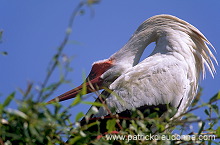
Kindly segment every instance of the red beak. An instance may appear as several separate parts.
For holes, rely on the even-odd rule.
[[[85,84],[83,84],[63,94],[47,102],[49,103],[53,102],[57,100],[60,102],[66,100],[76,97],[76,95],[82,91],[83,87],[85,87],[87,91],[87,94],[93,92],[97,91],[101,89],[102,89],[101,85],[103,81],[102,80],[100,77],[97,77],[91,80],[90,79],[89,80],[90,76],[88,76],[85,82]]]
[[[97,91],[101,89],[103,89],[102,82],[103,84],[103,79],[100,78],[103,73],[110,68],[111,68],[112,64],[112,60],[105,60],[105,61],[93,64],[93,65],[92,69],[90,73],[85,81],[85,83],[57,97],[53,99],[48,102],[49,103],[53,102],[57,100],[60,102],[66,100],[76,97],[77,93],[78,94],[83,88],[85,84],[86,91],[87,89],[87,94],[93,92]]]

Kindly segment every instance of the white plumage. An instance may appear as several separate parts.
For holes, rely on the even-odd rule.
[[[186,22],[176,17],[168,15],[158,15],[151,18],[142,23],[128,42],[123,48],[111,56],[110,59],[116,60],[116,62],[123,66],[127,66],[123,73],[108,87],[115,92],[106,99],[106,103],[109,108],[115,108],[117,113],[146,105],[170,104],[174,107],[180,106],[179,107],[177,115],[183,113],[188,107],[196,94],[200,74],[205,75],[205,65],[213,76],[215,69],[211,59],[212,58],[217,62],[211,51],[206,44],[212,45],[198,29]],[[142,53],[146,47],[146,46],[152,42],[156,42],[156,46],[151,55],[138,64]],[[105,116],[109,113],[103,107],[99,109],[99,113],[94,116],[95,117]],[[123,101],[119,101],[117,96],[113,94],[117,94]],[[181,98],[182,100],[180,105]]]
[[[110,110],[114,107],[115,111],[113,114],[118,113],[135,108],[148,105],[152,105],[169,104],[177,109],[176,117],[187,110],[197,92],[200,75],[205,76],[205,66],[212,75],[215,73],[215,68],[213,64],[212,59],[217,63],[217,61],[207,45],[213,46],[211,44],[199,30],[190,24],[176,17],[169,15],[158,15],[150,18],[141,24],[126,44],[117,52],[108,59],[101,61],[95,62],[86,82],[88,93],[98,90],[90,87],[90,84],[97,85],[101,88],[106,87],[114,91],[106,98],[105,102]],[[145,48],[152,42],[156,43],[155,49],[153,51],[146,59],[139,63],[140,58]],[[58,97],[60,101],[75,97],[78,92],[83,88],[80,86]],[[103,107],[100,107],[98,113],[92,117],[96,117],[105,116],[109,114],[107,110]]]

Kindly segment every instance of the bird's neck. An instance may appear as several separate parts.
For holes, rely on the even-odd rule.
[[[172,30],[162,32],[148,31],[147,33],[143,32],[137,32],[132,36],[124,47],[123,47],[117,52],[112,56],[117,62],[121,62],[124,64],[128,64],[132,67],[138,63],[145,49],[150,43],[155,42],[156,42],[156,44],[155,48],[151,54],[152,55],[159,53],[162,54],[170,54],[174,53],[177,54],[183,58],[188,59],[194,59],[193,55],[190,48],[186,49],[191,45],[192,41],[191,40],[187,34],[177,30],[174,30],[170,29]],[[191,56],[193,57],[188,57]]]
[[[137,33],[139,34],[134,34],[124,46],[117,52],[111,56],[113,58],[118,62],[120,63],[127,64],[128,67],[132,67],[138,63],[145,49],[150,43],[155,41],[155,39],[151,33],[143,34]]]

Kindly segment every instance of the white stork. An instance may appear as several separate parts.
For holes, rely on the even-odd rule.
[[[148,19],[141,24],[126,44],[122,48],[107,59],[96,62],[93,65],[91,71],[86,80],[87,93],[91,93],[100,89],[107,88],[114,91],[108,95],[104,101],[110,110],[114,109],[113,114],[119,114],[136,108],[142,111],[150,106],[156,107],[168,104],[173,107],[178,109],[175,117],[185,112],[190,105],[197,91],[200,75],[205,76],[205,66],[212,75],[215,73],[215,68],[212,59],[217,63],[216,58],[210,50],[207,44],[214,48],[202,33],[196,28],[185,21],[170,15],[157,15]],[[63,101],[74,97],[82,90],[82,85],[65,93],[50,101],[49,102],[56,100]],[[156,42],[155,48],[151,54],[141,62],[139,64],[140,57],[147,46],[152,42]],[[95,114],[91,117],[99,117],[109,115],[108,109],[107,111],[105,107],[100,107],[97,114]],[[95,89],[91,87],[91,85],[95,86]],[[107,93],[103,90],[103,94]]]

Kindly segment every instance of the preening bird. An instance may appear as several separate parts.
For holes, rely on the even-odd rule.
[[[168,104],[177,109],[175,116],[179,116],[180,114],[185,112],[190,105],[198,89],[198,83],[201,75],[204,78],[206,70],[205,66],[213,77],[215,70],[213,59],[217,65],[217,60],[207,45],[207,44],[214,48],[202,33],[196,28],[187,22],[171,15],[157,15],[148,19],[141,24],[126,44],[122,48],[107,59],[95,62],[85,82],[87,93],[90,93],[105,88],[107,88],[113,92],[104,91],[101,93],[105,95],[104,101],[110,110],[114,110],[111,114],[119,114],[125,116],[129,114],[133,107],[142,111],[158,107],[164,113],[163,107]],[[63,101],[75,97],[82,89],[82,85],[65,93],[50,101],[49,102],[56,100]],[[157,43],[151,54],[141,62],[139,62],[142,54],[146,47],[153,42]],[[91,117],[99,117],[109,115],[109,111],[104,107],[98,107],[98,112]],[[100,101],[99,97],[96,101]]]

